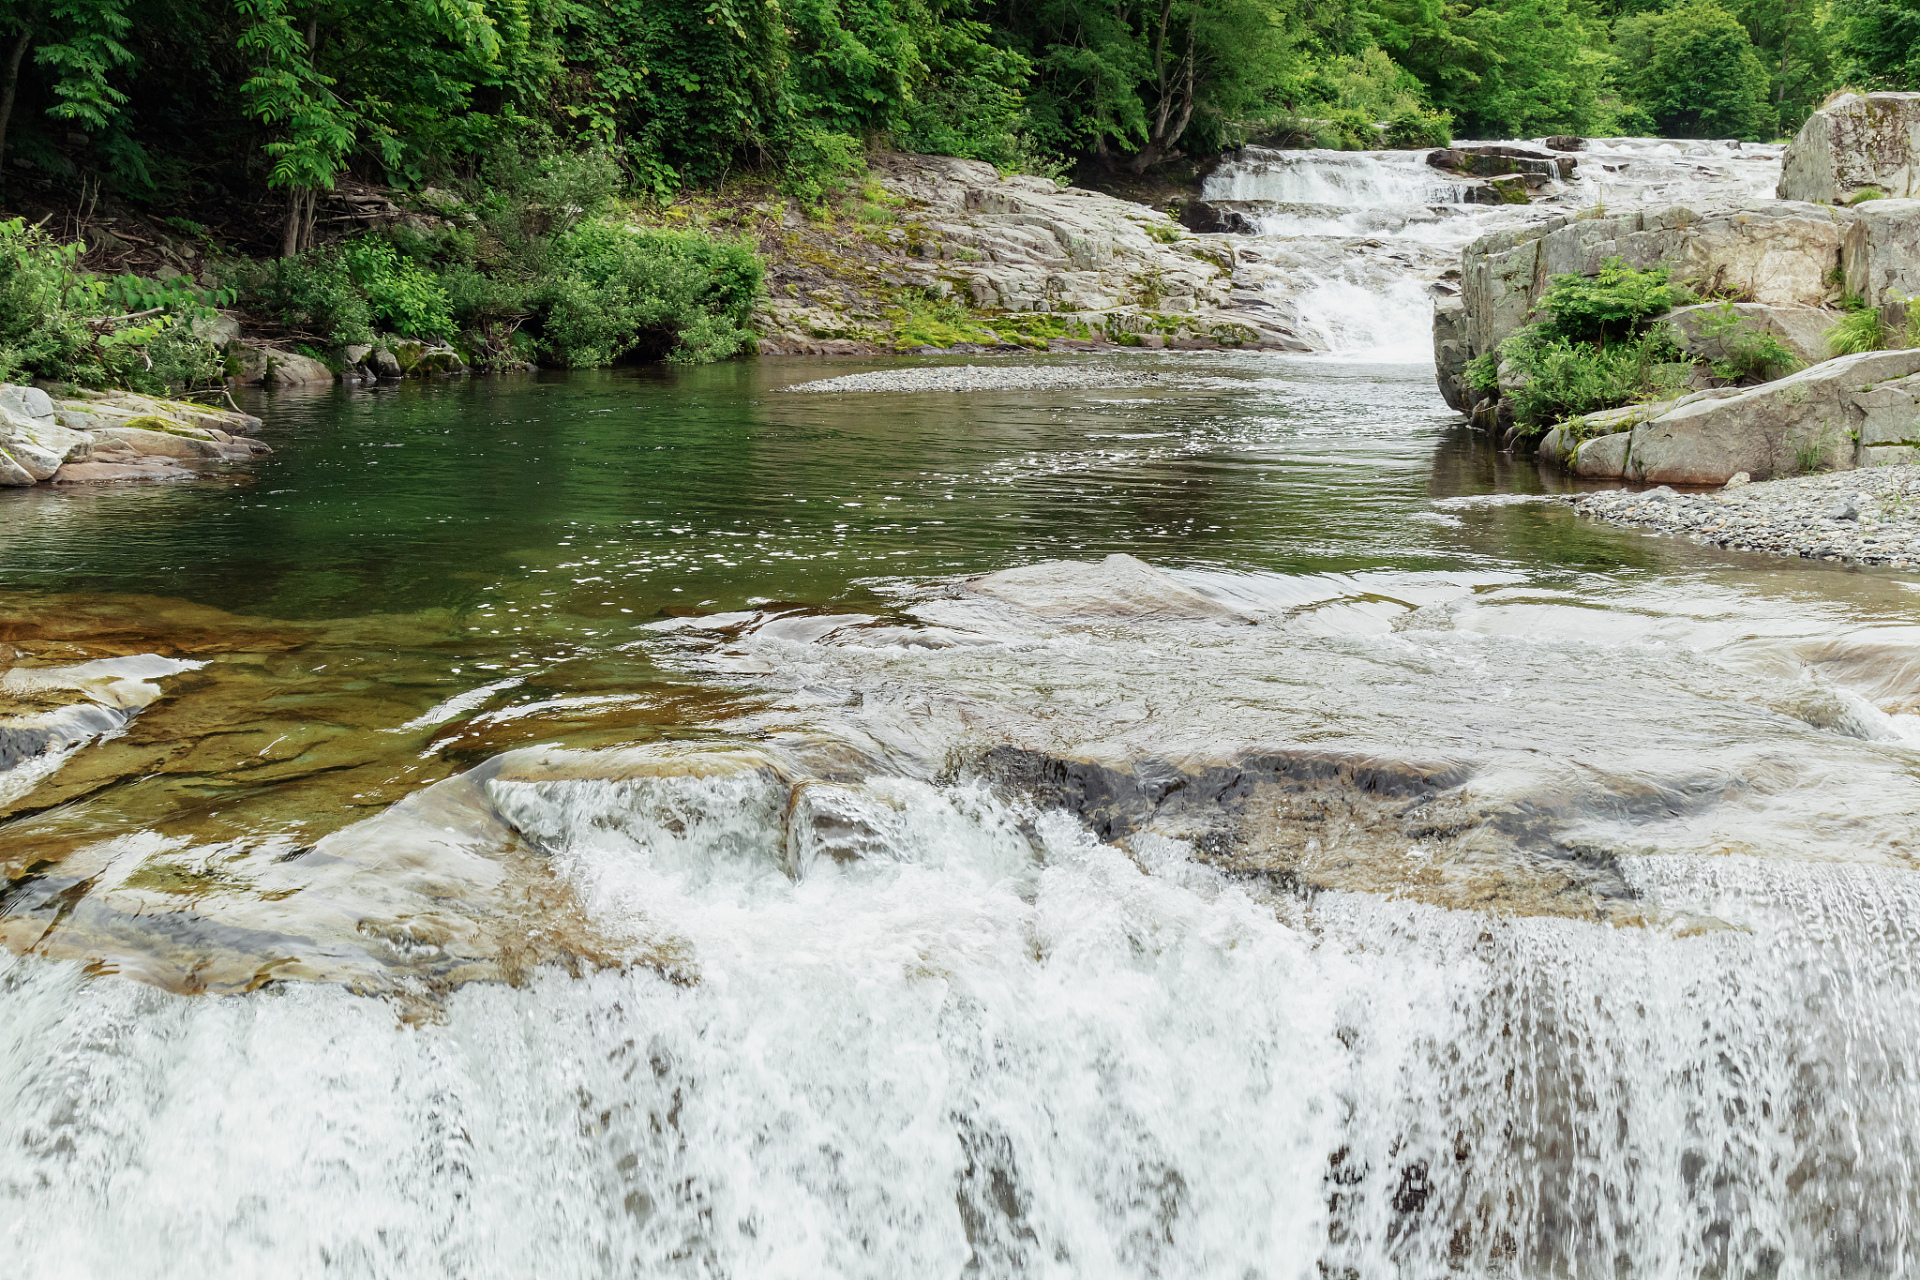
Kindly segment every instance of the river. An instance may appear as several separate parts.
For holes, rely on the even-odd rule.
[[[0,756],[0,1238],[23,1276],[248,1276],[1895,1277],[1913,1270],[1920,924],[1920,579],[1734,554],[1583,522],[1541,496],[1559,482],[1456,425],[1388,310],[1333,357],[1187,352],[1080,357],[1137,385],[1045,392],[799,394],[782,388],[886,362],[792,359],[259,396],[275,452],[244,482],[0,495],[0,690],[30,704]],[[971,574],[1133,555],[1222,607],[1222,617],[1048,612],[966,589]],[[1335,253],[1351,230],[1276,226],[1247,241],[1256,258]],[[1342,285],[1418,251],[1372,231]],[[1275,287],[1276,300],[1326,317],[1328,293]],[[1405,263],[1420,307],[1446,263]]]

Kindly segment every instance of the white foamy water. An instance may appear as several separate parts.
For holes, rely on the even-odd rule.
[[[1258,230],[1246,238],[1242,275],[1256,283],[1275,305],[1291,306],[1300,336],[1340,360],[1413,364],[1430,360],[1432,301],[1450,288],[1443,280],[1469,242],[1490,230],[1603,205],[1613,211],[1680,203],[1703,207],[1771,197],[1778,178],[1780,148],[1726,143],[1617,138],[1590,141],[1576,154],[1573,176],[1535,187],[1528,205],[1471,204],[1470,186],[1427,164],[1427,151],[1352,152],[1248,148],[1217,167],[1204,181],[1202,199],[1235,212]],[[1543,171],[1547,162],[1522,160],[1522,166]]]

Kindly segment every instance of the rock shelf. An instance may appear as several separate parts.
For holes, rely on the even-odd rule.
[[[1683,494],[1664,486],[1645,491],[1609,490],[1582,495],[1574,502],[1578,514],[1631,527],[1691,536],[1697,541],[1730,549],[1756,551],[1818,560],[1909,568],[1920,565],[1920,465],[1909,464],[1735,485],[1713,493]]]

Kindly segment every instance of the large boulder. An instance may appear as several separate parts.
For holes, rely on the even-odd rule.
[[[1848,290],[1880,309],[1888,325],[1897,330],[1905,325],[1905,300],[1920,295],[1920,199],[1884,199],[1865,202],[1850,210],[1852,220],[1843,241],[1841,263]]]
[[[1465,379],[1465,367],[1471,357],[1465,332],[1466,314],[1464,305],[1458,299],[1450,299],[1436,304],[1433,320],[1433,340],[1437,380],[1441,393],[1449,406],[1458,412],[1469,412],[1470,406]]]
[[[239,384],[300,385],[332,383],[336,375],[321,361],[299,353],[256,347],[242,347],[238,351],[239,369],[233,380]]]
[[[1633,428],[1624,472],[1629,478],[1668,484],[1718,485],[1742,471],[1758,479],[1815,470],[1842,470],[1889,460],[1880,450],[1908,448],[1907,441],[1920,439],[1920,349],[1862,353],[1838,358],[1723,399],[1686,402]]]
[[[1824,308],[1838,302],[1841,290],[1837,275],[1843,242],[1853,225],[1857,212],[1795,202],[1767,202],[1703,212],[1677,206],[1604,217],[1561,217],[1484,236],[1467,246],[1462,258],[1462,300],[1466,314],[1449,338],[1464,336],[1468,360],[1492,349],[1526,322],[1553,274],[1596,275],[1606,260],[1617,257],[1636,269],[1666,266],[1674,279],[1706,292],[1735,295],[1770,308]]]
[[[1920,197],[1920,93],[1843,93],[1809,117],[1785,152],[1777,194],[1782,200],[1839,203],[1868,188],[1896,198]]]

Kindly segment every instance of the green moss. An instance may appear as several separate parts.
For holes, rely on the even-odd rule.
[[[154,415],[143,415],[126,420],[122,425],[131,429],[144,430],[191,438],[201,438],[200,433],[187,429],[181,424],[171,419]]]

